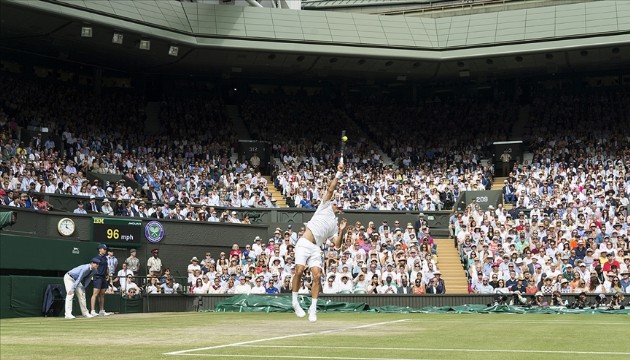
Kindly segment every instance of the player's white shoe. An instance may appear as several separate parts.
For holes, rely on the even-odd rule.
[[[309,316],[308,318],[310,322],[316,322],[317,320],[317,310],[315,309],[316,310],[309,309]]]
[[[71,315],[65,315],[65,319],[75,319],[75,316]]]
[[[107,312],[103,310],[101,310],[98,315],[101,316],[109,316],[114,314],[111,312]]]
[[[96,316],[91,314],[91,313],[87,313],[83,315],[85,318],[92,318]]]
[[[295,304],[294,302],[293,307],[294,311],[297,317],[301,318],[305,316],[306,315],[305,311],[301,308],[299,304]]]
[[[95,311],[93,309],[90,313],[90,314],[92,317],[96,317],[100,315]]]

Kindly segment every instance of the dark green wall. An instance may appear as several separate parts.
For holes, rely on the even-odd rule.
[[[66,271],[82,263],[86,263],[97,254],[96,244],[105,239],[91,239],[91,216],[83,215],[51,213],[47,214],[33,211],[12,209],[18,211],[18,220],[15,225],[0,231],[0,269],[25,269]],[[165,220],[160,222],[165,228],[165,238],[158,244],[149,243],[144,237],[139,244],[122,244],[108,243],[114,250],[120,264],[129,254],[129,248],[137,248],[143,270],[151,248],[159,248],[163,266],[173,268],[174,272],[185,275],[187,266],[192,256],[202,257],[206,251],[218,252],[227,250],[235,243],[243,245],[252,241],[256,236],[267,237],[268,226],[214,223],[194,223],[179,221]],[[64,217],[71,217],[74,221],[77,229],[74,235],[68,238],[58,235],[57,222]],[[80,256],[72,253],[75,247],[79,250]],[[149,221],[143,221],[143,234],[144,226]]]
[[[313,211],[298,209],[263,209],[254,211],[237,209],[240,213],[249,213],[257,223],[250,225],[223,223],[203,223],[169,220],[160,220],[165,232],[165,238],[158,244],[149,243],[143,236],[139,244],[124,244],[108,243],[103,239],[92,239],[91,229],[92,216],[57,212],[43,213],[32,210],[0,207],[0,211],[18,211],[18,220],[16,224],[0,231],[0,269],[9,269],[5,274],[11,274],[10,269],[25,269],[66,271],[79,264],[86,263],[97,253],[96,246],[98,242],[104,242],[113,248],[120,263],[129,256],[129,248],[136,248],[144,270],[151,248],[159,248],[163,266],[172,268],[175,274],[185,275],[187,266],[192,256],[202,257],[206,251],[211,251],[216,256],[217,252],[229,250],[232,244],[250,244],[257,235],[268,240],[277,226],[285,230],[288,224],[294,224],[295,231],[312,217]],[[366,225],[373,220],[378,227],[386,219],[391,224],[398,219],[403,227],[408,223],[414,223],[417,218],[417,213],[395,212],[384,212],[350,211],[340,215],[352,223],[359,221]],[[434,236],[444,236],[447,232],[449,212],[424,213]],[[61,237],[57,231],[57,223],[64,217],[73,218],[77,230],[72,237]],[[153,219],[142,220],[142,233],[146,224]],[[75,254],[75,247],[79,254]]]
[[[0,268],[7,269],[46,270],[66,271],[80,264],[88,263],[92,257],[96,255],[96,248],[95,243],[72,240],[50,239],[28,236],[9,234],[4,232],[0,234]]]
[[[44,295],[46,288],[49,284],[63,284],[63,277],[14,276],[0,276],[0,318],[24,317],[43,316],[42,310]],[[119,295],[106,295],[105,303],[108,311],[119,313],[138,313],[143,311],[143,305],[144,299],[128,300],[124,299]],[[76,317],[80,315],[80,309],[77,301],[73,301],[73,313]],[[93,289],[89,286],[86,292],[86,299],[89,307],[89,300]],[[60,316],[64,316],[63,309]]]

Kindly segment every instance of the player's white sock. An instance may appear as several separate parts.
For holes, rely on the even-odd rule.
[[[294,310],[297,317],[301,318],[305,316],[306,314],[302,308],[301,307],[298,300],[298,293],[296,292],[292,292],[292,306]]]
[[[311,305],[308,312],[309,316],[308,318],[310,322],[316,322],[317,320],[317,303],[318,299],[313,297]]]

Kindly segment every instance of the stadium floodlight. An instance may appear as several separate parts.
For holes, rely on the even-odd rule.
[[[144,50],[150,50],[151,43],[150,40],[140,40],[139,47],[139,49]]]
[[[178,46],[172,46],[172,44],[169,48],[168,53],[168,55],[173,56],[178,56],[179,48]]]
[[[81,28],[81,37],[90,38],[92,38],[93,30],[91,27],[85,27],[85,26]]]
[[[112,39],[112,43],[119,44],[123,44],[123,39],[124,37],[122,33],[114,33]]]

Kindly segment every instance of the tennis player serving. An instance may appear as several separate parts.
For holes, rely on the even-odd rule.
[[[341,245],[341,235],[347,224],[347,220],[343,218],[338,226],[336,214],[340,212],[336,205],[331,202],[334,192],[339,180],[343,175],[343,159],[337,166],[337,172],[330,184],[327,191],[312,218],[306,225],[305,231],[302,237],[297,241],[295,249],[295,255],[296,271],[293,278],[292,289],[292,305],[297,316],[300,317],[305,317],[305,312],[300,306],[298,299],[298,291],[300,288],[303,275],[306,266],[310,267],[313,281],[311,290],[312,302],[308,311],[309,315],[309,321],[314,322],[317,320],[317,306],[318,296],[321,286],[322,264],[322,252],[321,247],[326,240],[331,239],[338,250]]]

